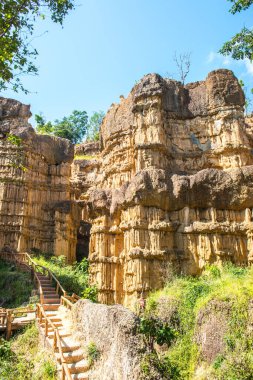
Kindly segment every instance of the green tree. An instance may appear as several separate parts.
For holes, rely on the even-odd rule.
[[[25,74],[36,75],[38,70],[33,61],[38,54],[37,50],[32,47],[31,40],[34,30],[35,22],[39,19],[45,19],[45,14],[49,13],[53,22],[62,24],[65,17],[69,11],[74,8],[74,0],[1,0],[0,3],[0,90],[4,90],[11,87],[16,92],[20,90],[26,93],[29,91],[23,87],[20,77]]]
[[[97,141],[99,140],[99,136],[100,126],[105,115],[106,114],[102,111],[97,111],[99,112],[93,112],[93,114],[90,118],[87,127],[87,140],[90,141]]]
[[[231,55],[233,59],[239,60],[247,58],[253,61],[253,30],[243,27],[241,31],[234,36],[229,41],[225,42],[219,52],[224,55]],[[230,11],[233,14],[246,10],[253,4],[253,0],[227,0],[233,4]]]
[[[87,129],[88,117],[86,111],[80,111],[74,110],[70,116],[65,117],[61,120],[55,120],[54,123],[50,122],[47,122],[45,118],[41,115],[35,115],[35,119],[37,124],[35,128],[38,133],[43,134],[48,134],[68,139],[75,144],[81,142],[83,138],[87,133]]]

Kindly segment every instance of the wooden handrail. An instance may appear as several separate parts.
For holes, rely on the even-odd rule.
[[[31,272],[35,283],[39,293],[40,301],[40,309],[37,308],[37,316],[42,314],[45,318],[45,325],[46,337],[48,333],[48,324],[54,329],[56,328],[50,320],[46,315],[43,308],[41,308],[44,303],[44,297],[43,290],[38,273],[42,273],[43,275],[48,276],[51,281],[54,280],[56,284],[56,293],[60,296],[60,300],[61,304],[70,309],[72,309],[73,305],[81,298],[74,293],[70,297],[66,292],[54,274],[47,268],[39,264],[32,260],[31,256],[27,253],[18,253],[12,254],[1,252],[0,257],[7,261],[13,262],[16,264],[21,264],[26,266]],[[17,310],[17,314],[21,312],[26,313],[33,312],[35,311],[29,311],[29,308],[18,311],[18,309],[11,309],[6,310],[5,315],[6,323],[7,339],[9,339],[11,335],[11,324]],[[65,362],[63,354],[62,355],[62,367],[64,372],[67,377],[67,380],[71,380],[72,379],[70,375],[67,371],[68,367]],[[61,351],[60,338],[58,330],[54,331],[54,346],[58,344],[59,346],[59,351]],[[0,317],[3,319],[4,318],[0,313]],[[39,320],[41,324],[41,316]]]
[[[45,335],[47,338],[48,334],[48,328],[49,324],[50,326],[53,330],[54,335],[53,340],[53,347],[54,353],[57,349],[59,350],[60,360],[62,367],[62,379],[72,380],[72,378],[70,370],[68,366],[67,365],[66,360],[63,354],[61,338],[59,332],[58,327],[54,325],[53,321],[46,314],[43,308],[43,305],[39,304],[37,304],[37,312],[40,323],[42,322],[42,318],[44,318],[45,324]]]
[[[7,261],[8,261],[25,264],[28,263],[29,267],[31,267],[37,280],[39,286],[40,286],[40,282],[38,277],[35,272],[43,273],[41,274],[48,276],[50,280],[54,280],[56,284],[56,287],[57,293],[60,297],[60,290],[62,294],[62,295],[66,297],[67,293],[60,283],[59,281],[53,273],[47,268],[39,264],[32,260],[31,256],[27,253],[19,253],[11,254],[3,252],[2,253],[1,251],[0,256],[1,257]]]

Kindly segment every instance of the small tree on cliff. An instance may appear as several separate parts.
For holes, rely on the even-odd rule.
[[[65,17],[69,11],[74,8],[74,0],[1,0],[0,3],[0,90],[4,90],[11,87],[16,92],[20,90],[26,93],[29,91],[23,86],[20,76],[25,74],[32,75],[36,75],[38,70],[33,61],[38,54],[37,50],[32,47],[31,42],[31,38],[33,34],[35,22],[39,19],[45,19],[45,15],[48,11],[53,22],[62,24]]]
[[[183,53],[177,54],[179,53],[175,52],[174,57],[174,61],[176,65],[178,72],[179,78],[183,85],[185,84],[186,77],[188,76],[190,70],[191,62],[191,53]]]
[[[61,120],[55,120],[54,123],[50,122],[47,122],[45,118],[41,115],[35,115],[35,119],[37,124],[35,128],[38,133],[44,134],[48,134],[68,139],[75,144],[81,142],[83,138],[87,133],[87,129],[88,117],[86,111],[80,111],[74,110],[70,116],[65,117]]]

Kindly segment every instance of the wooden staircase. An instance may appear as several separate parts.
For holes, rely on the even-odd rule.
[[[29,268],[36,284],[40,298],[40,303],[37,304],[36,311],[36,318],[40,332],[44,340],[44,344],[53,351],[57,362],[58,374],[59,379],[64,380],[88,380],[90,372],[89,366],[89,362],[86,357],[85,353],[78,342],[74,340],[69,320],[66,316],[70,311],[72,307],[79,297],[74,294],[68,296],[66,292],[52,272],[46,268],[35,263],[26,252],[21,254],[8,254],[7,257],[0,253],[0,258],[13,262],[18,265],[22,269],[26,270]]]

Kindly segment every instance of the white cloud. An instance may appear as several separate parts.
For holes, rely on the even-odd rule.
[[[210,51],[207,58],[207,63],[209,64],[213,64],[218,65],[227,66],[231,65],[232,61],[230,57],[225,57],[218,53],[213,51]]]
[[[227,57],[223,59],[222,64],[226,66],[227,66],[231,65],[232,61],[231,63],[231,58],[229,57]]]
[[[207,63],[212,63],[217,57],[217,53],[212,51],[208,54],[207,61]]]
[[[252,75],[253,75],[253,62],[252,62],[247,58],[243,60],[245,61],[244,62],[247,70],[247,74]]]

